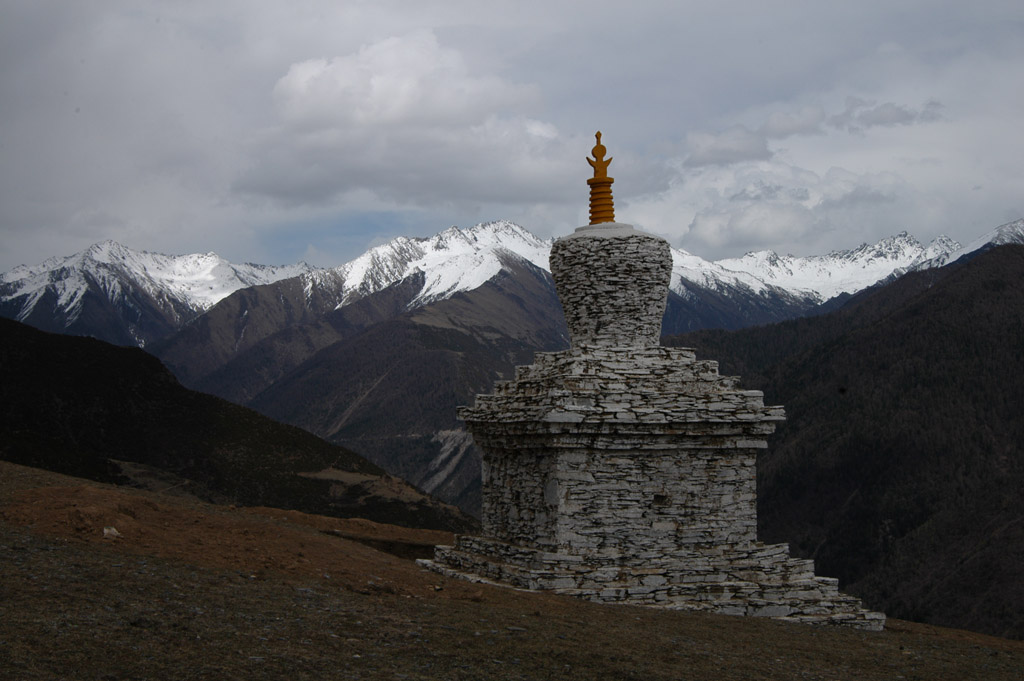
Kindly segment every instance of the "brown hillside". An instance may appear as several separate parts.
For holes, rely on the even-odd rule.
[[[411,561],[368,547],[369,541],[407,555],[450,535],[272,509],[237,509],[100,484],[0,462],[0,678],[7,679],[587,679],[1020,679],[1024,673],[1024,643],[893,620],[881,634],[804,626],[769,621],[604,605],[451,580],[421,570]],[[103,527],[116,527],[120,537],[104,537]]]

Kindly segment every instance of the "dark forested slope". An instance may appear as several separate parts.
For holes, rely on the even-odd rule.
[[[759,526],[764,541],[789,541],[795,553],[816,559],[820,574],[840,577],[844,587],[890,615],[1020,638],[1024,632],[1024,374],[1024,247],[1004,246],[944,269],[909,275],[884,288],[861,296],[834,314],[735,332],[702,332],[668,339],[669,344],[696,346],[700,356],[720,360],[723,373],[740,373],[746,386],[765,390],[767,402],[785,404],[788,418],[759,461]]]

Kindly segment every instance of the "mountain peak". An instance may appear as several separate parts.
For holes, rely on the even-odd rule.
[[[881,259],[898,261],[908,259],[908,264],[919,254],[923,247],[917,239],[904,230],[895,235],[884,238],[873,244],[863,244],[856,248],[848,251],[835,251],[829,254],[849,260]]]
[[[498,254],[513,255],[546,270],[551,241],[539,238],[520,226],[507,221],[493,221],[466,228],[452,226],[431,237],[419,238],[398,237],[371,249],[357,258],[332,270],[342,282],[329,282],[324,277],[317,278],[317,284],[329,287],[340,287],[341,293],[337,297],[340,307],[360,297],[374,293],[402,280],[418,271],[425,274],[423,288],[412,304],[417,305],[478,287],[500,272],[504,266]]]
[[[462,228],[454,225],[430,237],[396,237],[333,269],[315,269],[304,263],[280,267],[251,264],[235,265],[212,252],[175,256],[132,250],[112,240],[101,241],[74,255],[52,258],[36,266],[20,266],[0,275],[0,314],[21,320],[46,318],[43,328],[66,332],[80,315],[87,290],[95,290],[92,300],[105,300],[119,311],[112,316],[107,311],[96,318],[123,318],[124,325],[114,342],[125,342],[125,334],[140,344],[153,339],[156,331],[142,332],[139,321],[155,306],[161,329],[177,328],[239,289],[300,276],[308,304],[316,297],[318,306],[339,307],[421,273],[420,290],[409,305],[417,306],[481,286],[518,259],[546,271],[552,239],[541,239],[513,221],[497,220]],[[926,248],[907,231],[849,250],[834,251],[826,255],[797,257],[768,250],[747,253],[742,257],[712,262],[673,248],[672,290],[686,298],[689,285],[715,290],[719,296],[779,296],[809,304],[822,302],[843,293],[853,293],[906,270],[937,266],[989,244],[1024,243],[1023,219],[1002,225],[965,248],[945,236],[936,237]],[[35,312],[37,304],[45,298],[53,309]],[[76,330],[105,338],[111,338],[95,331]]]
[[[721,260],[714,263],[729,270],[745,273],[762,281],[794,293],[813,293],[821,302],[844,293],[853,293],[872,285],[897,271],[901,271],[917,261],[925,250],[917,239],[904,230],[895,235],[884,238],[873,244],[864,243],[854,249],[830,251],[827,255],[796,257],[791,255],[779,256],[772,251],[762,251],[745,254],[742,258]]]
[[[877,245],[880,247],[911,249],[917,249],[923,247],[918,239],[904,230],[891,237],[880,240]]]
[[[1016,244],[1024,244],[1024,218],[1016,220],[999,226],[993,230],[984,234],[966,245],[961,247],[956,241],[948,240],[954,247],[945,252],[915,266],[918,269],[941,266],[949,262],[954,262],[965,255],[977,251],[999,245]]]
[[[111,253],[123,250],[125,247],[118,242],[110,239],[107,239],[93,244],[84,251],[84,253],[96,258],[105,257]]]
[[[234,265],[212,252],[173,256],[134,250],[108,239],[94,244],[82,251],[69,256],[52,258],[36,266],[21,266],[1,276],[0,303],[5,309],[5,315],[24,321],[32,317],[40,301],[52,295],[54,309],[45,313],[55,330],[77,328],[76,332],[125,343],[125,335],[141,345],[155,338],[143,330],[140,320],[150,314],[162,320],[157,326],[174,328],[211,307],[238,289],[295,276],[310,269],[307,264],[278,267],[257,265]],[[100,314],[99,318],[120,319],[124,327],[115,330],[76,326],[90,291],[94,293],[91,303],[112,308]]]
[[[992,234],[992,238],[988,242],[994,245],[1017,244],[1024,243],[1024,218],[999,226]]]

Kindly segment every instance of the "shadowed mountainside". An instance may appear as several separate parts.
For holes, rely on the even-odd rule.
[[[705,331],[667,339],[670,344],[696,347],[700,356],[719,359],[723,373],[741,375],[745,386],[764,390],[768,403],[785,405],[788,417],[759,459],[759,533],[765,542],[789,541],[795,554],[815,559],[819,573],[839,577],[844,588],[891,616],[1024,638],[1024,589],[1020,569],[1024,561],[1024,428],[1019,410],[1024,398],[1024,247],[1004,246],[943,269],[913,273],[888,286],[856,297],[847,307],[829,315],[729,333]]]
[[[5,407],[0,415],[0,459],[103,481],[130,482],[149,488],[173,488],[206,499],[250,505],[269,505],[340,516],[357,516],[404,525],[468,530],[475,523],[457,510],[433,500],[350,451],[328,443],[300,429],[284,425],[222,399],[184,389],[157,359],[139,349],[119,348],[94,339],[48,334],[10,320],[0,320],[0,396]]]
[[[85,286],[76,309],[70,311],[62,304],[57,293],[48,289],[43,292],[29,313],[21,319],[23,323],[47,332],[94,337],[117,345],[134,346],[153,339],[166,337],[180,328],[181,320],[193,319],[198,313],[179,301],[173,300],[158,300],[141,288],[125,288],[112,298],[92,276],[83,275]],[[19,298],[0,298],[0,318],[15,319],[21,314],[24,301]],[[0,286],[0,296],[4,296],[13,286],[2,282]]]
[[[185,385],[243,404],[360,452],[383,468],[468,511],[479,513],[480,454],[455,417],[456,406],[472,403],[476,394],[489,392],[494,381],[511,375],[516,365],[530,364],[534,351],[565,349],[568,340],[561,308],[549,274],[520,258],[504,255],[502,272],[478,288],[420,306],[410,306],[425,284],[422,272],[335,310],[331,300],[310,300],[297,279],[237,291],[177,334],[147,348],[163,360]],[[690,284],[683,295],[670,293],[664,320],[667,329],[680,330],[719,324],[731,328],[807,313],[807,301],[782,297],[774,298],[739,289],[717,291]]]
[[[387,470],[463,508],[479,510],[480,455],[456,417],[456,406],[471,403],[477,394],[489,391],[495,379],[511,375],[516,365],[529,363],[536,349],[557,349],[566,346],[566,332],[560,306],[546,273],[534,267],[510,265],[510,272],[496,277],[479,288],[367,327],[361,332],[321,350],[254,399],[250,405],[276,419],[303,427],[329,440],[357,450]]]

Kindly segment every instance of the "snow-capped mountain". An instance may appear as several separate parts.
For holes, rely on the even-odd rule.
[[[950,240],[953,247],[945,251],[932,254],[925,254],[921,259],[910,266],[907,270],[925,269],[933,267],[939,267],[957,260],[965,255],[990,248],[996,246],[1010,244],[1024,244],[1024,218],[1004,224],[981,236],[964,246]]]
[[[478,287],[508,268],[510,262],[526,263],[546,271],[552,240],[540,239],[522,227],[507,221],[495,221],[464,229],[451,227],[430,238],[397,237],[336,268],[314,269],[303,263],[279,267],[232,264],[213,253],[171,256],[132,250],[108,240],[75,255],[52,259],[33,267],[20,266],[0,276],[0,314],[52,331],[90,335],[118,343],[143,345],[173,332],[238,290],[298,277],[311,314],[321,314],[344,306],[415,276],[422,282],[408,307],[415,308]],[[746,307],[729,326],[767,322],[800,314],[838,295],[855,293],[880,281],[910,270],[940,266],[988,245],[1024,242],[1024,219],[1001,226],[965,247],[942,235],[926,246],[906,232],[849,250],[801,258],[764,251],[712,262],[674,248],[671,291],[693,304],[711,295],[716,314],[673,332],[719,323],[728,300]]]
[[[503,269],[502,256],[515,255],[546,271],[552,240],[542,240],[514,223],[499,221],[464,229],[452,227],[431,238],[396,238],[339,267],[303,274],[307,291],[330,289],[339,307],[398,282],[421,271],[427,280],[411,307],[448,297],[457,292],[475,289]],[[672,291],[689,298],[694,287],[726,293],[736,291],[763,296],[787,296],[815,305],[842,293],[854,293],[920,261],[938,257],[960,247],[958,243],[942,236],[925,248],[915,238],[904,232],[872,245],[865,244],[855,249],[808,257],[780,256],[771,251],[751,252],[741,258],[709,261],[680,249],[672,249],[673,262]]]
[[[372,249],[355,259],[336,268],[310,272],[302,275],[306,291],[331,289],[339,307],[403,280],[418,272],[424,273],[424,285],[410,305],[414,307],[448,297],[460,291],[473,290],[499,273],[504,266],[502,260],[510,256],[519,258],[546,270],[552,241],[540,239],[520,226],[507,221],[496,221],[465,229],[453,226],[432,237],[426,238],[399,237]]]
[[[451,403],[437,404],[437,423],[424,416],[421,402],[444,382],[446,399],[469,400],[500,370],[508,373],[538,348],[555,349],[567,339],[547,265],[551,242],[505,221],[445,230],[430,238],[395,238],[336,268],[314,269],[302,264],[280,268],[230,264],[215,255],[166,256],[132,251],[109,241],[69,258],[56,258],[35,267],[20,267],[0,276],[0,316],[14,317],[48,331],[94,336],[122,344],[147,345],[185,384],[253,407],[352,446],[383,465],[393,457],[409,457],[414,438],[418,460],[437,463],[428,473],[393,469],[432,489],[460,489],[467,470],[451,463],[453,457],[472,459],[456,440],[440,436],[453,428]],[[851,294],[907,270],[942,265],[964,252],[994,243],[1024,243],[1024,220],[1002,226],[966,249],[942,236],[926,247],[906,233],[849,250],[802,258],[765,251],[713,263],[676,248],[663,332],[670,335],[703,328],[737,328],[804,316],[837,294]],[[404,428],[411,434],[397,446],[376,433]],[[414,406],[400,413],[398,404],[408,398]]]
[[[108,239],[72,256],[52,258],[36,266],[20,266],[0,276],[0,314],[49,330],[95,336],[112,342],[142,345],[177,328],[239,289],[297,276],[312,269],[304,263],[279,267],[251,264],[235,265],[213,253],[173,256],[133,250]]]
[[[728,270],[747,273],[762,282],[774,285],[791,292],[811,292],[822,302],[844,293],[851,294],[864,289],[891,275],[895,271],[904,271],[923,261],[943,257],[961,245],[945,236],[938,237],[926,247],[905,231],[871,245],[864,244],[852,250],[834,251],[825,255],[797,257],[791,255],[781,256],[771,251],[750,252],[740,258],[720,260],[715,264]]]

